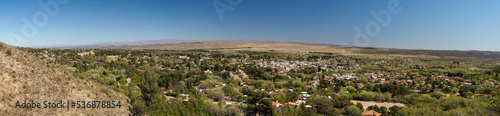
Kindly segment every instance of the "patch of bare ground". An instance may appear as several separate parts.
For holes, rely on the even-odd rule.
[[[384,106],[388,108],[395,106],[395,105],[400,107],[404,107],[407,105],[400,103],[389,102],[385,102],[369,101],[364,101],[352,100],[350,101],[354,104],[360,103],[362,104],[364,109],[366,110],[369,106],[376,105],[379,107]]]

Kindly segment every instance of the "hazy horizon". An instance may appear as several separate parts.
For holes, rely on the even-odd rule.
[[[243,0],[231,2],[224,0],[200,0],[195,2],[178,0],[153,0],[149,1],[121,0],[98,1],[94,0],[57,0],[23,1],[0,0],[0,41],[14,45],[27,47],[61,45],[85,45],[108,42],[156,40],[172,39],[191,40],[236,40],[240,39],[251,40],[286,41],[333,44],[366,47],[410,49],[465,50],[500,51],[500,32],[500,7],[496,7],[500,1],[479,2],[475,1],[427,1],[405,0],[363,1],[358,0],[350,1],[332,1],[324,0],[312,2],[301,0],[280,1],[276,0]]]

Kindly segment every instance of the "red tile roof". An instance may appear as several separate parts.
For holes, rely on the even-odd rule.
[[[361,115],[365,116],[368,115],[375,116],[379,116],[382,114],[380,113],[379,113],[373,110],[369,110],[361,113],[363,114]]]

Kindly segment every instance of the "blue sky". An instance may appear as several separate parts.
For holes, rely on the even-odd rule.
[[[438,1],[430,0],[333,0],[293,0],[243,0],[238,4],[230,4],[227,0],[71,0],[64,4],[50,0],[0,0],[0,41],[20,46],[77,45],[82,45],[103,42],[142,40],[177,39],[240,39],[263,40],[292,41],[351,45],[390,48],[417,49],[460,50],[483,50],[500,51],[500,1],[496,0],[473,1],[461,0],[442,0]],[[388,3],[400,2],[396,8],[402,8],[399,13],[391,13],[391,19],[386,26],[381,26],[370,12],[388,11]],[[369,36],[369,41],[356,42],[355,38],[358,33],[353,29],[357,27],[366,33],[365,26],[371,22],[376,22],[380,27],[374,36]],[[39,2],[53,2],[59,5],[58,12],[50,17]],[[222,20],[213,4],[217,1],[233,9],[222,14]],[[32,23],[39,22],[38,25],[31,24],[37,31],[27,31],[26,21]],[[377,30],[372,25],[371,31]],[[55,9],[51,5],[48,9]],[[9,36],[13,34],[18,37]],[[33,20],[34,16],[38,21]],[[382,19],[386,19],[385,15]]]

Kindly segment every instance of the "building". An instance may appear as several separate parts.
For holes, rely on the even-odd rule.
[[[232,105],[232,102],[230,101],[225,101],[226,105]]]
[[[286,106],[288,104],[293,105],[300,105],[300,103],[292,102],[289,102],[285,103]]]
[[[297,100],[296,103],[303,104],[307,103],[306,102],[305,100]]]
[[[179,94],[179,97],[184,98],[189,98],[190,95],[188,94]]]
[[[275,107],[279,107],[283,105],[284,104],[282,104],[277,101],[273,102],[272,101],[272,105]]]
[[[307,98],[311,96],[306,92],[300,92],[303,94],[301,95],[303,98]]]

